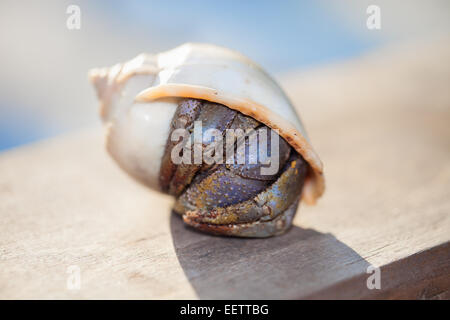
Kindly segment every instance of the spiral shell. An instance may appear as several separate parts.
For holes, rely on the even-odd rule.
[[[96,88],[100,103],[100,112],[107,129],[107,148],[111,155],[124,170],[150,188],[174,195],[177,199],[173,210],[182,215],[186,223],[198,229],[217,234],[250,237],[265,237],[283,233],[291,226],[300,198],[311,205],[324,192],[324,181],[321,161],[311,145],[301,122],[291,103],[276,82],[256,64],[246,57],[234,51],[213,45],[187,43],[172,50],[154,55],[142,54],[127,62],[107,68],[90,70],[90,78]],[[225,135],[225,128],[234,127],[254,128],[259,125],[273,129],[282,143],[282,168],[273,176],[263,177],[253,172],[260,167],[242,166],[216,166],[174,165],[171,158],[173,145],[169,139],[177,127],[186,129],[187,121],[191,127],[196,117],[221,128],[220,135]]]
[[[274,80],[256,64],[240,53],[224,48],[208,44],[187,43],[169,51],[154,55],[142,54],[127,62],[103,69],[95,69],[90,72],[91,81],[95,84],[100,100],[101,114],[108,126],[108,150],[124,169],[153,189],[159,190],[158,179],[160,160],[163,154],[171,120],[176,109],[179,98],[193,98],[206,100],[222,104],[251,117],[273,129],[277,129],[282,137],[307,161],[311,168],[303,188],[302,199],[311,204],[322,195],[324,188],[323,168],[321,160],[312,147],[300,119],[288,98]]]

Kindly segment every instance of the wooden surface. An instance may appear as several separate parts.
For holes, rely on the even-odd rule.
[[[243,239],[212,237],[188,229],[170,211],[171,199],[143,188],[121,172],[105,153],[101,131],[93,130],[54,139],[4,153],[0,157],[0,298],[323,298],[449,298],[450,273],[450,54],[448,40],[422,47],[406,47],[379,53],[345,64],[285,77],[282,84],[298,106],[311,138],[325,165],[327,188],[324,198],[314,207],[301,206],[293,229],[285,235],[269,239]],[[381,290],[369,290],[366,285],[368,265],[381,267]],[[67,288],[68,266],[80,267],[81,289],[72,291]]]

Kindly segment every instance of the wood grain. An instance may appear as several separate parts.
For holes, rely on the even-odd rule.
[[[198,233],[184,226],[181,220],[170,212],[172,199],[145,189],[120,171],[105,152],[100,130],[94,129],[50,140],[4,153],[0,157],[0,298],[134,298],[177,299],[186,298],[449,298],[450,278],[450,68],[450,40],[389,50],[347,63],[305,73],[286,75],[282,83],[299,109],[313,143],[325,165],[327,188],[324,198],[314,207],[301,206],[293,229],[285,235],[269,239],[249,239],[221,238]],[[366,285],[368,265],[381,267],[381,290],[369,290]],[[77,265],[81,271],[81,289],[72,291],[67,288],[68,266]]]

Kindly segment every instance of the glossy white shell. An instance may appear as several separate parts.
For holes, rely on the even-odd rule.
[[[141,55],[136,58],[123,64],[116,65],[110,68],[96,69],[90,71],[89,76],[96,88],[100,103],[100,111],[106,130],[106,145],[109,153],[125,171],[138,180],[153,189],[159,190],[158,180],[160,164],[169,132],[169,126],[178,104],[177,98],[167,98],[147,103],[135,103],[135,98],[138,93],[152,84],[155,78],[153,74],[141,68],[147,65],[146,55]]]
[[[277,83],[257,65],[246,57],[234,51],[213,45],[188,43],[171,50],[155,55],[141,55],[129,62],[106,69],[91,70],[91,79],[96,85],[100,97],[102,114],[106,122],[110,124],[108,140],[109,151],[124,169],[153,188],[157,188],[157,183],[160,161],[167,136],[170,120],[176,108],[176,100],[167,100],[168,97],[176,98],[187,97],[207,100],[223,104],[254,118],[272,128],[278,130],[280,135],[298,151],[311,166],[312,170],[304,186],[302,197],[307,203],[312,203],[324,192],[324,181],[322,171],[322,164],[318,156],[311,146],[302,124],[291,103]],[[126,88],[133,83],[131,90]]]

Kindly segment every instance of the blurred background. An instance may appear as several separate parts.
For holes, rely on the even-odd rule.
[[[379,1],[351,0],[329,1],[135,1],[9,1],[1,0],[0,8],[0,151],[84,127],[99,125],[96,97],[87,79],[87,71],[92,67],[107,66],[133,57],[142,52],[156,52],[170,49],[186,41],[209,42],[238,50],[252,58],[277,78],[283,77],[287,74],[350,60],[382,48],[410,42],[422,41],[450,34],[450,2],[445,0]],[[366,25],[368,6],[375,4],[381,8],[381,30],[369,30]],[[69,5],[78,5],[81,11],[81,29],[69,30],[65,24],[69,16],[66,12]],[[450,61],[441,61],[448,66]]]

